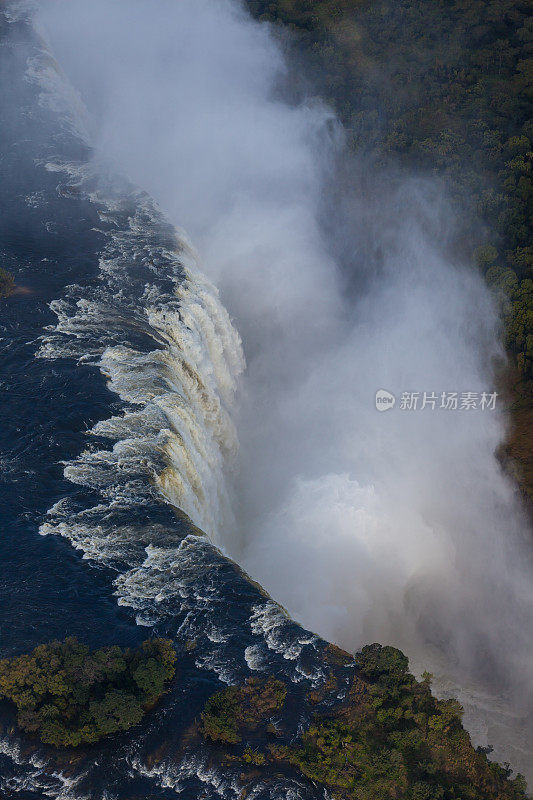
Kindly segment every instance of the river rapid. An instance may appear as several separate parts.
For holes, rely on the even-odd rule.
[[[310,716],[302,697],[326,679],[325,640],[300,626],[226,554],[224,532],[236,525],[232,490],[239,443],[233,408],[245,366],[242,341],[212,282],[204,276],[192,243],[170,223],[150,195],[115,174],[113,167],[94,159],[86,111],[19,3],[0,12],[0,75],[3,106],[0,134],[2,150],[0,243],[2,263],[23,290],[0,305],[2,419],[0,429],[1,575],[3,601],[0,610],[1,656],[9,656],[51,639],[75,634],[91,645],[135,645],[151,633],[172,637],[179,652],[179,680],[165,705],[151,713],[147,724],[74,759],[18,739],[4,727],[0,744],[0,790],[10,800],[97,798],[239,798],[238,768],[218,765],[207,747],[188,748],[181,737],[199,715],[206,698],[222,685],[240,682],[252,675],[273,674],[292,684],[295,699],[294,736]],[[289,773],[252,787],[250,798],[324,798],[313,785]],[[472,728],[481,744],[496,730],[493,723],[473,721],[482,695],[443,677],[440,688],[472,704]],[[514,758],[522,772],[529,768],[528,744],[504,734],[498,755]]]

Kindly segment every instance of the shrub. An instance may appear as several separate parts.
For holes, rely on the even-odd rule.
[[[291,765],[307,778],[319,784],[338,800],[469,800],[528,800],[523,777],[512,779],[508,767],[492,764],[487,758],[488,752],[475,749],[461,723],[462,708],[456,700],[440,701],[431,695],[431,676],[426,672],[420,682],[409,672],[407,656],[395,648],[371,644],[355,656],[357,670],[352,673],[350,688],[339,704],[339,682],[328,677],[314,704],[323,708],[294,741],[291,725],[286,728],[283,714],[286,686],[272,678],[266,680],[251,679],[245,684],[228,688],[208,699],[202,718],[201,734],[223,744],[243,744],[242,762],[258,769],[278,764]],[[260,748],[260,736],[272,732],[269,716],[274,711],[280,712],[278,740],[267,745],[267,756]]]
[[[14,703],[18,710],[17,723],[26,732],[38,734],[42,742],[56,746],[77,746],[82,743],[96,742],[103,737],[129,728],[139,723],[148,707],[158,700],[175,671],[176,656],[171,641],[163,639],[146,640],[137,650],[123,650],[116,646],[108,647],[93,651],[72,636],[61,643],[56,641],[38,646],[31,653],[0,661],[0,697]]]
[[[0,298],[4,298],[9,296],[13,292],[15,288],[15,282],[13,276],[3,268],[0,268]]]
[[[271,715],[282,707],[287,693],[286,685],[282,682],[271,677],[266,680],[251,678],[243,686],[231,686],[209,698],[202,714],[201,733],[212,740],[234,745],[242,740],[241,730],[254,730],[262,723],[266,722]]]

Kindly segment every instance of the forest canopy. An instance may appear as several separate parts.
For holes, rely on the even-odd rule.
[[[330,795],[338,800],[374,800],[378,797],[415,800],[528,800],[524,778],[518,776],[513,779],[509,768],[489,761],[486,750],[474,748],[461,720],[462,708],[455,700],[438,700],[431,694],[429,674],[419,683],[409,671],[407,657],[394,647],[371,644],[355,656],[356,667],[347,692],[342,665],[353,662],[349,656],[343,661],[331,646],[323,661],[333,667],[322,685],[309,693],[308,701],[317,712],[302,720],[296,736],[292,725],[285,722],[291,715],[286,686],[281,680],[252,678],[242,685],[228,687],[207,699],[198,730],[200,735],[226,749],[226,758],[248,766],[254,776],[264,768],[290,766],[315,783],[327,788]]]
[[[524,380],[533,379],[533,142],[533,23],[530,3],[525,0],[285,0],[248,0],[247,5],[257,18],[287,25],[294,30],[299,53],[303,52],[312,86],[332,104],[344,125],[353,148],[367,153],[386,170],[388,165],[432,173],[445,180],[459,211],[466,210],[460,244],[463,254],[476,261],[504,304],[507,347]]]
[[[92,651],[75,638],[68,638],[63,642],[56,641],[36,647],[31,653],[0,661],[0,698],[12,702],[18,710],[17,721],[22,730],[39,736],[42,742],[56,746],[77,746],[83,743],[93,743],[108,735],[125,730],[139,723],[148,709],[153,706],[162,695],[175,672],[176,655],[171,640],[151,638],[136,649],[124,649],[114,646]]]

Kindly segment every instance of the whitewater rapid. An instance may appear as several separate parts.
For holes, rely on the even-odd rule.
[[[44,48],[27,60],[26,81],[37,91],[39,107],[58,119],[61,131],[57,144],[35,162],[57,181],[56,192],[62,199],[87,202],[94,213],[94,233],[103,239],[94,277],[68,286],[50,305],[57,321],[43,332],[35,352],[39,361],[72,361],[109,387],[108,414],[86,430],[86,449],[61,464],[71,490],[51,506],[39,529],[42,536],[58,535],[70,542],[89,563],[109,572],[118,604],[132,612],[138,624],[173,636],[180,647],[192,650],[195,667],[230,685],[251,674],[277,672],[296,685],[317,686],[326,676],[321,658],[324,642],[292,621],[285,611],[226,559],[222,547],[234,523],[233,471],[239,449],[234,419],[245,365],[241,340],[213,284],[202,273],[199,260],[185,235],[171,225],[148,194],[117,178],[110,166],[95,158],[90,149],[90,123],[79,99]],[[237,797],[238,785],[230,770],[212,768],[204,754],[190,754],[178,764],[169,759],[156,767],[148,765],[141,744],[125,755],[127,769],[179,792],[191,776],[209,787],[215,797]],[[66,158],[60,150],[66,136],[84,143],[90,150],[85,159]],[[90,771],[83,784],[77,777],[72,786],[63,778],[54,797],[82,794],[94,776]],[[281,783],[272,796],[287,797],[292,789]],[[464,696],[473,700],[474,716],[480,696],[466,688]],[[12,752],[14,764],[25,763],[18,744]],[[29,774],[34,784],[43,770],[43,760]],[[491,730],[478,727],[479,742],[484,744]],[[28,195],[28,206],[40,202],[36,194]],[[493,699],[487,699],[487,707],[494,716]],[[363,487],[362,495],[375,495]]]
[[[322,655],[326,642],[297,625],[217,547],[223,526],[232,524],[232,465],[238,447],[232,416],[239,379],[244,366],[241,342],[211,282],[202,275],[194,252],[183,235],[171,226],[148,195],[111,174],[107,167],[95,161],[86,127],[57,67],[22,12],[10,18],[13,40],[1,40],[3,63],[15,64],[21,118],[40,130],[20,167],[18,138],[13,141],[15,184],[20,170],[28,174],[19,214],[25,233],[36,227],[55,246],[59,261],[39,251],[31,270],[22,259],[15,268],[29,280],[55,281],[60,290],[42,315],[43,299],[35,292],[28,295],[29,318],[9,320],[16,353],[25,329],[40,331],[27,343],[35,356],[19,377],[29,395],[22,400],[35,411],[41,398],[28,376],[45,371],[53,394],[41,402],[62,404],[63,413],[43,441],[38,469],[47,478],[61,472],[65,478],[46,487],[56,498],[43,516],[30,492],[15,519],[41,532],[43,543],[58,539],[71,543],[83,558],[82,575],[99,575],[111,585],[124,619],[174,639],[180,658],[180,681],[164,708],[154,711],[142,730],[134,730],[111,748],[106,744],[78,760],[19,737],[16,732],[3,726],[0,748],[0,788],[7,798],[110,799],[136,796],[237,798],[240,792],[238,768],[214,763],[208,748],[184,749],[180,739],[199,713],[207,696],[223,684],[239,683],[254,674],[276,674],[305,691],[325,679]],[[82,406],[93,422],[85,428],[86,446],[58,465],[56,434],[69,446],[69,376],[79,375],[87,396]],[[312,788],[289,779],[254,789],[257,797],[313,798]],[[42,636],[48,636],[50,598],[43,598]],[[38,442],[41,416],[35,412],[26,426]],[[74,622],[90,631],[94,623],[89,609],[80,603],[86,618]],[[78,227],[61,226],[57,220],[76,219],[84,233],[78,241]],[[61,606],[65,596],[59,590],[57,614],[68,616]],[[163,747],[168,751],[154,763],[153,753]],[[74,598],[79,588],[73,583],[65,589]],[[53,320],[43,331],[39,319]],[[41,564],[32,565],[37,581]]]
[[[63,467],[66,480],[98,495],[99,503],[79,508],[76,494],[60,500],[50,509],[39,533],[65,537],[89,560],[120,572],[114,581],[119,604],[134,608],[140,625],[154,625],[165,615],[177,616],[176,597],[189,639],[201,632],[214,646],[227,642],[232,634],[223,630],[225,615],[219,613],[215,573],[228,566],[219,546],[221,531],[232,525],[231,474],[239,443],[232,418],[239,378],[245,366],[240,338],[219,298],[217,288],[201,273],[196,255],[184,233],[170,225],[149,195],[106,171],[107,166],[94,159],[78,162],[55,157],[40,164],[59,179],[56,191],[63,196],[89,200],[103,227],[93,229],[105,237],[96,278],[88,284],[67,286],[63,297],[50,303],[58,322],[44,332],[35,356],[40,359],[73,359],[82,367],[98,367],[111,393],[118,396],[117,413],[87,429],[88,447]],[[305,646],[316,644],[319,638],[298,628],[277,604],[254,588],[248,621],[251,633],[265,641],[245,649],[244,661],[255,670],[267,669],[269,650],[296,664],[290,670],[292,680],[321,678],[322,668],[303,666],[298,660]],[[38,86],[40,105],[57,112],[58,67],[51,82],[45,50],[32,60],[27,79]],[[219,654],[217,672],[227,683],[237,680],[230,666],[233,658]],[[76,107],[60,112],[71,132],[80,129],[72,120]],[[187,598],[200,609],[200,622],[184,611]],[[283,632],[287,626],[299,634],[288,639]],[[204,581],[212,586],[207,592],[201,588]]]
[[[59,322],[44,338],[38,353],[40,358],[77,357],[82,362],[96,364],[108,381],[108,387],[128,405],[128,411],[98,423],[90,432],[93,437],[114,442],[112,451],[90,447],[64,469],[69,480],[101,489],[114,503],[130,495],[140,502],[146,497],[153,498],[154,487],[216,541],[220,528],[232,524],[231,503],[224,476],[237,451],[237,439],[230,412],[238,378],[244,366],[240,340],[212,284],[201,275],[190,247],[183,239],[173,242],[170,228],[163,233],[170,240],[164,246],[154,240],[162,234],[160,217],[149,198],[141,194],[128,200],[102,203],[92,192],[91,201],[103,207],[107,225],[115,223],[120,230],[108,232],[108,243],[100,260],[100,276],[93,291],[75,285],[68,288],[66,296],[51,305]],[[129,298],[123,287],[132,285],[131,275],[139,264],[162,274],[172,282],[165,294],[160,285],[145,283],[141,298]],[[68,171],[69,190],[84,191],[73,167],[53,165],[46,167]],[[140,338],[152,341],[153,348],[136,349],[132,342]],[[79,542],[80,534],[73,531],[70,538]]]

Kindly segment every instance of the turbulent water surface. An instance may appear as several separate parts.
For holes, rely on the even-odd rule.
[[[148,731],[124,737],[110,753],[104,746],[74,773],[63,774],[52,755],[6,737],[0,747],[0,778],[3,796],[26,798],[105,796],[173,797],[178,788],[185,797],[232,796],[232,775],[213,772],[201,752],[185,755],[168,765],[148,768],[145,754],[175,736],[198,715],[206,696],[221,684],[238,681],[253,671],[274,672],[310,686],[319,679],[322,641],[298,627],[213,546],[219,524],[232,521],[220,463],[231,460],[236,438],[227,409],[243,362],[239,339],[212,286],[199,272],[189,247],[164,220],[149,197],[127,185],[109,190],[89,165],[89,151],[78,128],[79,118],[68,115],[49,85],[57,76],[55,65],[24,21],[3,22],[2,91],[18,95],[20,119],[2,127],[2,195],[2,262],[27,290],[2,307],[2,510],[2,651],[5,656],[54,637],[77,634],[93,645],[109,642],[132,644],[144,638],[143,625],[173,637],[184,652],[178,689],[162,715],[153,714]],[[40,140],[19,138],[26,122],[33,132],[38,122]],[[195,528],[176,507],[193,517],[210,536]],[[67,541],[92,562],[79,560]]]
[[[19,6],[4,11],[0,23],[1,92],[6,99],[0,133],[3,156],[0,166],[3,215],[0,224],[1,261],[24,289],[1,306],[0,327],[3,349],[1,363],[0,494],[2,506],[2,656],[19,652],[51,638],[74,634],[93,644],[135,644],[144,638],[146,627],[173,638],[180,652],[179,681],[164,709],[151,713],[147,727],[118,738],[116,747],[98,746],[72,766],[45,748],[37,748],[6,734],[0,742],[0,788],[7,798],[158,798],[239,797],[238,770],[213,766],[207,752],[177,747],[181,732],[197,717],[207,696],[223,683],[234,683],[252,674],[277,674],[303,692],[324,679],[323,640],[299,626],[219,550],[233,527],[236,458],[235,397],[245,365],[241,340],[213,284],[204,277],[192,246],[166,219],[150,196],[92,157],[85,110]],[[302,798],[324,796],[289,774],[253,788],[253,797]],[[523,770],[528,768],[527,740],[504,744]],[[322,496],[307,482],[302,502]],[[333,487],[342,512],[344,490]],[[477,733],[483,742],[488,731],[481,725]],[[464,687],[463,700],[477,696]],[[294,733],[303,720],[294,718]],[[164,745],[164,755],[152,757]]]

